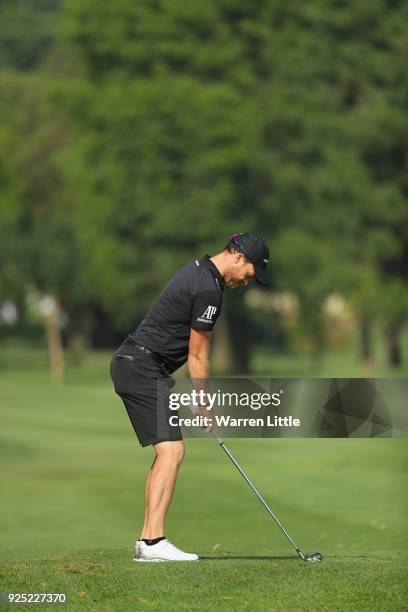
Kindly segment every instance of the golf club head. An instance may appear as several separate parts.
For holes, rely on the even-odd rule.
[[[323,558],[321,553],[317,552],[314,553],[310,555],[306,555],[304,558],[305,561],[315,562],[319,562],[322,561]]]

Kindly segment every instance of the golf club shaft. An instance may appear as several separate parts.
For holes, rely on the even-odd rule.
[[[304,556],[300,550],[275,514],[271,509],[265,500],[245,473],[228,449],[225,445],[223,441],[214,430],[211,433],[214,438],[217,442],[223,449],[228,456],[239,471],[243,477],[260,500],[269,513],[273,518],[282,531],[286,536],[301,558],[304,560]]]

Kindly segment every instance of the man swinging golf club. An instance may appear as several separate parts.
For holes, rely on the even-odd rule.
[[[224,250],[212,257],[207,255],[200,260],[192,261],[179,270],[165,287],[145,318],[134,332],[130,334],[118,349],[111,362],[111,375],[116,392],[122,399],[141,446],[154,445],[156,456],[147,477],[145,496],[145,516],[140,538],[135,544],[134,560],[147,562],[170,561],[198,561],[198,555],[181,551],[165,537],[165,520],[176,482],[177,473],[184,456],[184,445],[180,428],[168,424],[172,413],[169,408],[169,393],[175,383],[170,375],[187,361],[189,374],[194,386],[198,380],[203,386],[209,375],[209,350],[212,330],[221,310],[223,289],[246,286],[253,277],[262,285],[266,285],[266,268],[269,261],[269,251],[264,242],[254,234],[242,233],[231,236]],[[199,410],[206,410],[206,406],[198,406]]]

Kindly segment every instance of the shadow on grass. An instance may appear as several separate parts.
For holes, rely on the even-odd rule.
[[[214,556],[204,555],[200,556],[200,560],[207,561],[214,560],[218,561],[223,560],[260,560],[275,561],[279,560],[296,561],[302,560],[296,556],[250,556],[244,555],[238,556],[236,555],[232,556],[228,555],[222,556]],[[365,561],[374,559],[376,558],[369,555],[354,554],[345,555],[331,554],[329,555],[323,554],[323,561],[328,559],[333,560],[345,560],[349,559]]]
[[[218,560],[216,561],[225,560],[227,561],[232,560],[267,560],[271,561],[282,560],[298,560],[298,558],[294,556],[249,556],[245,555],[239,556],[232,556],[228,555],[222,556],[207,556],[203,555],[205,556],[200,556],[200,560],[208,561],[209,560]]]

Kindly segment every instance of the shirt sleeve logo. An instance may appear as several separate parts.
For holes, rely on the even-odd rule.
[[[217,310],[217,307],[210,305],[208,305],[204,312],[201,316],[197,318],[198,321],[206,323],[211,323],[215,314]]]

